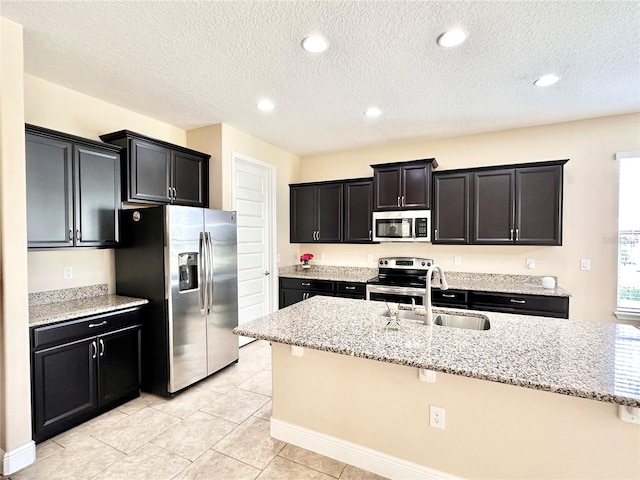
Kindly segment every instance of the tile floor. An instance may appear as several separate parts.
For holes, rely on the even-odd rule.
[[[257,341],[240,348],[240,361],[171,399],[167,399],[144,393],[138,398],[38,445],[36,463],[21,471],[4,478],[15,480],[95,479],[100,480],[174,479],[179,480],[195,479],[202,480],[263,479],[374,480],[382,477],[269,437],[269,420],[271,413],[271,353],[269,342]]]

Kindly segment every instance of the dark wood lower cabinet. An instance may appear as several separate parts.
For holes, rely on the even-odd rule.
[[[32,405],[33,439],[39,443],[139,395],[140,383],[140,366],[141,318],[139,309],[119,314],[108,314],[39,327],[31,327],[32,353]],[[82,335],[83,331],[90,332],[97,327],[96,335]]]
[[[365,290],[366,284],[362,282],[344,282],[325,280],[309,280],[297,278],[281,277],[279,283],[280,283],[279,298],[279,308],[284,308],[317,295],[344,297],[345,298],[365,299]]]

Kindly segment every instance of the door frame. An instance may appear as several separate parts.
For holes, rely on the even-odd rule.
[[[275,261],[277,257],[277,222],[276,193],[276,169],[274,165],[256,159],[249,156],[232,150],[231,154],[232,160],[231,194],[232,198],[232,209],[237,212],[237,204],[235,180],[236,168],[237,161],[239,161],[264,170],[267,172],[267,177],[268,187],[270,191],[268,195],[270,203],[270,207],[268,212],[266,212],[266,219],[270,226],[270,240],[271,247],[268,252],[268,266],[270,274],[270,284],[271,294],[269,300],[268,313],[272,313],[277,310],[278,300],[278,284],[277,265]]]

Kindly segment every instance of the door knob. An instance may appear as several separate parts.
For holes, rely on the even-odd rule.
[[[270,275],[270,272],[269,271],[265,271],[264,274],[266,276]]]

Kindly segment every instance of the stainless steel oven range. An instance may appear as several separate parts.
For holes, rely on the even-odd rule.
[[[416,305],[422,305],[425,293],[426,279],[426,272],[433,263],[432,259],[408,257],[389,257],[378,259],[378,276],[376,280],[366,285],[366,300],[377,300],[398,303],[411,304],[413,299]]]

